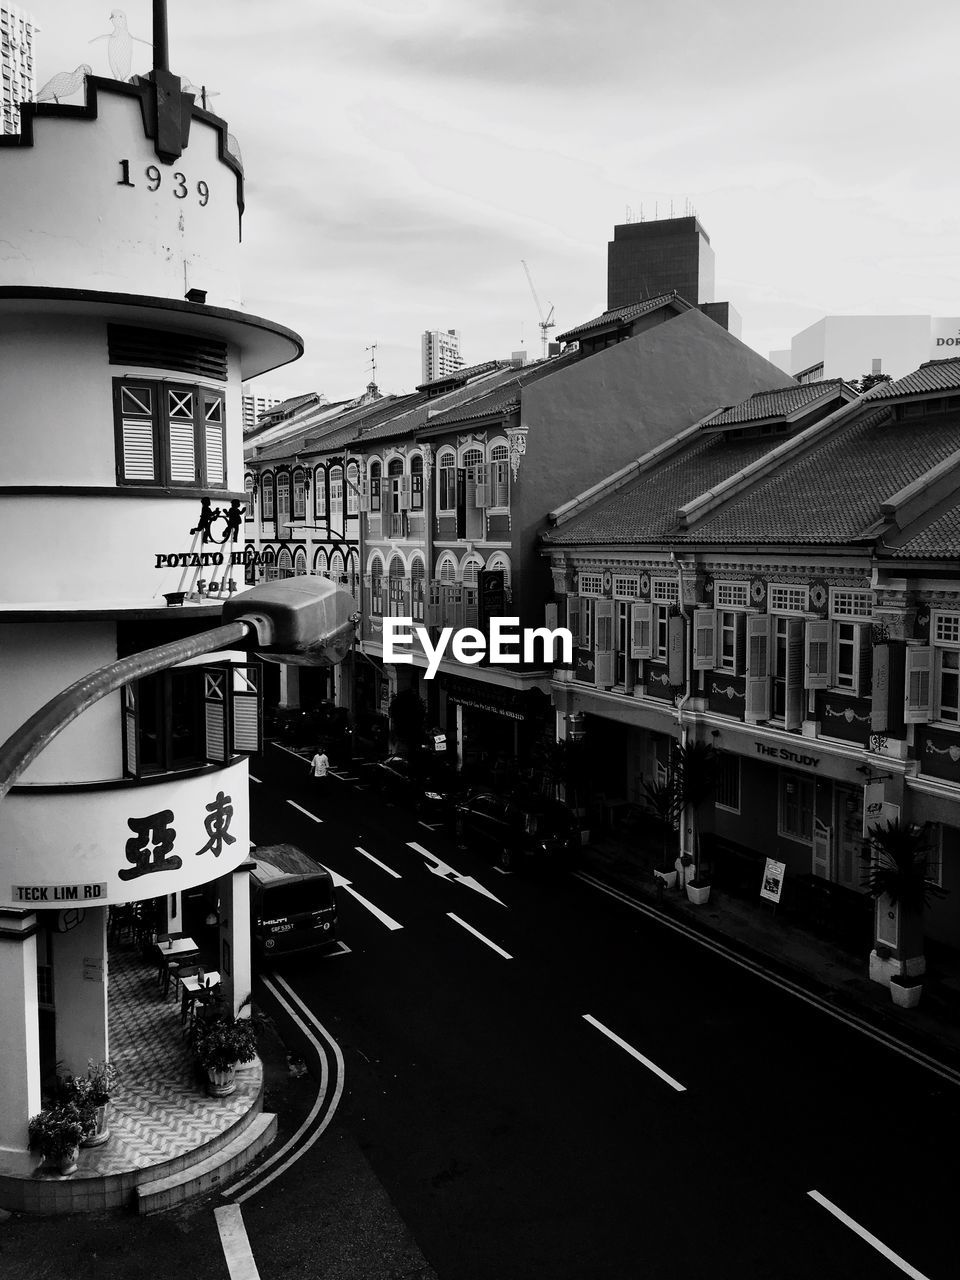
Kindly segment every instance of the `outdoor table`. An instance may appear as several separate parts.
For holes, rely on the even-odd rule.
[[[205,972],[202,976],[198,973],[184,976],[180,979],[181,987],[181,1025],[187,1024],[188,1017],[192,1026],[193,1013],[196,1002],[203,996],[214,991],[220,986],[221,976],[218,971],[211,970]]]
[[[169,992],[169,967],[172,961],[178,962],[199,953],[198,945],[192,938],[184,937],[166,942],[158,942],[154,944],[157,957],[158,969],[158,983],[165,998]]]

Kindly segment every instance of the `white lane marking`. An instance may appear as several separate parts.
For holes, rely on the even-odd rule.
[[[346,890],[351,896],[369,911],[390,930],[394,931],[402,929],[402,925],[377,907],[363,896],[351,886],[347,884]]]
[[[925,1068],[954,1085],[960,1086],[960,1072],[945,1066],[929,1055],[904,1045],[852,1013],[835,1008],[830,1003],[807,991],[798,984],[773,973],[722,944],[706,938],[697,931],[677,921],[668,919],[660,912],[634,899],[627,894],[584,872],[573,872],[575,877],[646,916],[650,919],[713,952],[739,967],[779,988],[851,1029],[855,1029],[890,1050]]]
[[[512,959],[513,957],[508,953],[454,913],[448,911],[447,916],[505,959]]]
[[[432,832],[437,830],[442,824],[438,823],[432,824],[419,819],[417,824]]]
[[[810,1190],[807,1194],[824,1208],[868,1243],[879,1253],[914,1280],[928,1280],[923,1274],[895,1253],[831,1202],[815,1190]]]
[[[250,781],[260,784],[262,780],[248,772],[248,776]]]
[[[583,1018],[637,1060],[677,1091],[682,1092],[686,1091],[686,1087],[681,1084],[611,1030],[592,1016],[584,1013]]]
[[[262,979],[266,987],[286,1010],[314,1046],[321,1061],[321,1078],[317,1097],[310,1112],[299,1128],[284,1146],[267,1158],[256,1170],[223,1194],[232,1195],[241,1188],[253,1183],[237,1200],[239,1204],[265,1187],[310,1149],[323,1133],[333,1118],[344,1089],[344,1060],[338,1044],[281,976],[275,974],[273,979],[266,976]],[[280,993],[275,983],[284,987],[290,998],[299,1008],[310,1023],[323,1035],[333,1051],[337,1066],[337,1084],[325,1117],[299,1150],[266,1177],[261,1177],[265,1170],[280,1160],[293,1149],[318,1115],[324,1100],[329,1081],[328,1059],[322,1045],[303,1020]]]
[[[408,846],[425,858],[432,864],[427,868],[430,872],[444,878],[449,878],[474,890],[503,906],[507,905],[472,877],[465,876],[443,862],[435,855],[416,842],[407,842]]]
[[[355,850],[393,877],[396,878],[401,878],[400,874],[382,862],[366,850],[359,846],[355,846]]]
[[[336,771],[332,769],[329,769],[329,775],[341,781],[350,782],[354,782],[359,779],[354,775],[351,775]]]
[[[229,1274],[232,1280],[259,1280],[259,1272],[252,1254],[240,1207],[236,1204],[222,1206],[213,1210]]]
[[[278,742],[273,742],[272,744],[275,748],[302,760],[306,760],[307,756],[302,754],[299,752],[284,746]]]
[[[302,813],[309,818],[318,823],[322,823],[323,820],[300,805],[292,800],[288,799],[287,803]]]

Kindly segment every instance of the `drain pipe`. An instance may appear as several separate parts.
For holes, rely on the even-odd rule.
[[[677,713],[680,747],[685,750],[688,744],[688,727],[683,716],[684,708],[692,693],[692,660],[691,649],[693,641],[692,624],[683,602],[683,567],[674,551],[670,551],[670,560],[676,571],[678,583],[678,603],[680,614],[684,621],[684,691],[677,704]],[[680,831],[680,854],[684,853],[684,836],[686,825],[686,812],[681,814]],[[695,866],[695,874],[699,875],[700,868],[696,848],[694,848]]]

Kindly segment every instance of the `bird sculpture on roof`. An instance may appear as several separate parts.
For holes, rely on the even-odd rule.
[[[38,103],[51,100],[58,104],[61,98],[68,97],[79,91],[83,86],[85,77],[92,74],[92,68],[87,64],[82,64],[71,72],[62,72],[55,75],[44,84],[37,93],[35,99]]]
[[[182,92],[194,95],[199,101],[203,109],[207,110],[207,104],[209,99],[216,96],[220,96],[219,91],[213,90],[205,86],[196,84],[188,80],[181,80]]]
[[[93,43],[102,40],[108,40],[107,54],[112,76],[116,79],[126,82],[130,77],[133,50],[132,45],[135,40],[143,44],[151,44],[151,42],[132,35],[128,29],[125,11],[114,9],[109,16],[114,28],[113,32],[95,37],[89,43]]]

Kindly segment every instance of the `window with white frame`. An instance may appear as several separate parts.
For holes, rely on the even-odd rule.
[[[411,459],[411,486],[410,505],[412,511],[423,511],[423,482],[424,464],[422,455],[416,453]]]
[[[715,583],[714,592],[714,604],[717,609],[746,609],[749,605],[749,584],[745,582],[722,581]]]
[[[588,595],[599,596],[602,592],[603,587],[602,578],[602,574],[579,573],[579,593],[581,596]]]
[[[245,491],[246,499],[244,507],[244,521],[253,521],[254,511],[255,477],[248,473],[245,477]]]
[[[267,521],[272,521],[274,517],[275,480],[273,474],[268,472],[261,477],[261,504],[262,520]]]
[[[478,576],[479,570],[483,568],[483,561],[478,557],[472,556],[466,558],[463,564],[461,580],[465,585],[476,586],[478,581]]]
[[[669,621],[671,606],[667,604],[655,604],[653,608],[652,649],[652,658],[657,661],[666,662],[668,655],[669,627]]]
[[[370,611],[372,615],[379,616],[383,614],[383,562],[380,556],[374,556],[370,563]]]
[[[451,557],[445,555],[440,562],[438,572],[439,580],[443,583],[454,583],[457,579],[457,565],[455,560]]]
[[[830,588],[830,617],[837,619],[845,618],[854,619],[871,619],[874,606],[874,594],[871,590]]]
[[[326,516],[327,506],[326,483],[326,469],[322,466],[316,466],[314,473],[314,493],[315,515],[318,520],[324,520]]]
[[[369,469],[369,508],[371,512],[379,512],[381,508],[381,462],[376,459],[371,461]]]
[[[329,523],[332,531],[342,533],[343,529],[343,471],[342,466],[338,465],[331,468],[329,475]]]
[[[148,380],[118,378],[113,381],[117,481],[120,485],[226,487],[224,391],[200,386]]]
[[[275,551],[271,548],[265,548],[263,555],[263,576],[265,580],[270,581],[277,578],[277,573]]]
[[[359,468],[357,462],[350,462],[347,467],[346,488],[346,512],[348,516],[357,515],[359,511]]]
[[[651,600],[655,603],[661,602],[666,603],[677,603],[679,599],[679,585],[676,578],[654,577],[651,581]]]
[[[411,603],[412,615],[414,622],[422,622],[424,618],[425,572],[423,560],[415,556],[411,564]]]
[[[715,798],[717,807],[736,813],[740,813],[741,773],[741,761],[739,756],[722,751],[718,757]]]
[[[511,582],[511,564],[508,556],[501,552],[497,552],[492,555],[489,560],[486,567],[489,570],[502,572],[504,576],[505,599],[509,601],[509,597]]]
[[[290,496],[291,488],[290,477],[287,472],[278,473],[276,481],[277,505],[277,525],[282,526],[290,523]],[[277,535],[282,536],[278,526]]]
[[[770,584],[768,591],[768,607],[770,613],[783,614],[804,614],[809,608],[809,587],[800,585]]]
[[[443,512],[452,512],[456,510],[456,477],[457,471],[455,454],[451,451],[445,451],[440,454],[438,461],[438,511]]]
[[[509,507],[510,480],[509,457],[508,447],[504,444],[497,444],[490,450],[489,479],[489,507],[503,509]]]
[[[296,468],[293,474],[293,518],[303,520],[306,514],[305,499],[306,488],[305,481],[305,473],[303,468]]]
[[[639,593],[639,581],[637,577],[628,577],[615,575],[613,579],[613,597],[621,599],[634,599],[638,597]]]
[[[743,611],[728,609],[718,609],[716,613],[716,649],[715,666],[717,670],[737,674],[742,673],[745,660],[745,615]]]
[[[298,548],[295,554],[294,561],[294,576],[305,576],[307,573],[306,551],[302,548]]]
[[[344,570],[344,565],[342,553],[336,550],[331,557],[329,568],[325,575],[335,582],[339,582]]]
[[[830,594],[830,614],[832,630],[832,688],[866,697],[871,691],[872,662],[872,625],[873,595],[871,591],[832,588]]]
[[[960,724],[960,612],[933,611],[931,618],[930,634],[933,649],[934,697],[933,718],[951,725]]]
[[[779,779],[778,834],[795,841],[813,845],[815,785],[811,777],[781,769]]]

